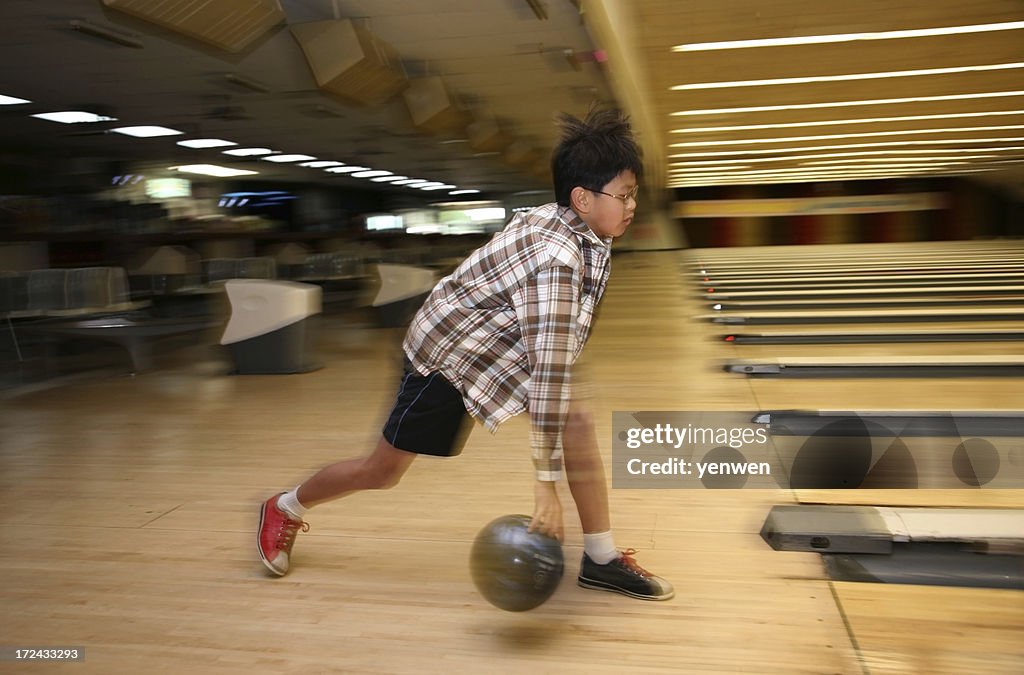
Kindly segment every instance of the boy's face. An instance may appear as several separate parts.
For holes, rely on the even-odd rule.
[[[637,187],[636,177],[632,171],[626,170],[601,187],[586,191],[586,208],[580,215],[594,233],[601,237],[618,237],[623,235],[632,221],[636,203],[635,191]]]

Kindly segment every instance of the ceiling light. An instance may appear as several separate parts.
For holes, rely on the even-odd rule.
[[[181,131],[161,126],[131,126],[129,127],[122,127],[111,129],[110,131],[134,137],[145,138],[185,134]]]
[[[423,179],[405,179],[393,182],[394,185],[402,185],[412,187],[420,185],[429,182]]]
[[[954,128],[924,129],[897,131],[885,131],[850,134],[765,138],[697,141],[671,144],[668,147],[688,147],[756,144],[824,140],[917,134],[953,133],[983,131],[1024,129],[1024,125],[1004,125],[1002,126],[966,127]]]
[[[834,43],[869,40],[899,39],[1011,30],[1024,28],[1024,21],[921,29],[824,35],[730,41],[684,44],[673,47],[671,51],[684,52],[760,47]]]
[[[994,143],[1017,142],[1024,140],[1024,136],[998,138],[950,138],[922,140],[892,140],[874,143],[845,143],[838,145],[812,145],[808,147],[775,147],[769,150],[742,150],[724,151],[712,153],[682,153],[668,156],[672,159],[680,159],[688,157],[723,157],[727,155],[776,155],[780,153],[793,153],[826,150],[851,150],[855,147],[886,147],[890,145],[943,145],[949,143]],[[997,151],[999,147],[984,147],[984,152],[989,153]]]
[[[380,170],[363,170],[361,171],[354,172],[349,175],[358,178],[371,178],[381,176],[391,175],[392,172]]]
[[[765,112],[806,109],[895,104],[940,101],[1019,96],[1024,95],[1024,91],[1003,91],[995,92],[915,97],[845,101],[836,101],[815,103],[763,106],[756,106],[679,111],[671,113],[672,116],[688,116],[759,112]]]
[[[780,85],[801,84],[808,83],[875,79],[960,73],[1024,68],[1024,62],[955,67],[851,74],[823,76],[818,76],[731,81],[696,83],[671,86],[670,90],[674,91]]]
[[[248,148],[240,148],[223,151],[224,154],[243,157],[268,155],[277,152],[268,148],[250,147]]]
[[[368,170],[368,167],[358,166],[339,166],[325,169],[326,172],[333,173],[351,173],[364,171]]]
[[[441,183],[434,185],[428,183],[428,184],[417,186],[419,190],[430,191],[455,188],[455,185]]]
[[[450,195],[474,194],[480,193],[480,190],[476,189],[463,189],[459,190],[455,190],[448,193]]]
[[[32,103],[28,100],[10,96],[0,95],[0,105],[13,105],[27,103]]]
[[[832,126],[854,124],[915,121],[1013,115],[1024,115],[1024,110],[977,112],[887,117],[846,119],[802,122],[711,127],[700,127],[673,129],[670,133],[700,133],[726,131],[737,131],[800,127],[819,126]]]
[[[407,178],[406,176],[385,175],[387,176],[381,176],[370,178],[371,182],[390,182],[403,180]]]
[[[943,162],[964,163],[968,160],[992,158],[992,155],[969,155],[967,156],[950,156],[946,157],[940,156],[929,156],[889,158],[890,159],[875,157],[851,157],[840,159],[826,159],[812,160],[804,162],[805,165],[826,165],[856,163],[883,163],[893,161],[907,163],[932,163]]]
[[[181,141],[177,142],[177,145],[195,149],[200,149],[222,147],[237,145],[238,144],[234,142],[220,139],[208,138],[196,139]]]
[[[706,160],[696,160],[669,163],[669,171],[676,170],[672,167],[699,167],[703,165],[731,165],[752,163],[781,162],[815,160],[822,158],[865,157],[864,161],[877,161],[878,156],[885,156],[905,154],[916,155],[927,155],[938,151],[943,153],[968,152],[978,152],[980,149],[948,149],[944,148],[940,150],[887,150],[865,151],[842,153],[830,153],[760,158],[753,158]],[[970,155],[955,157],[956,159],[982,159],[996,156],[994,155]],[[934,157],[934,159],[953,159],[954,157]],[[925,157],[921,159],[928,159],[932,157]]]
[[[315,168],[324,168],[343,165],[343,163],[338,161],[320,160],[315,161],[310,161],[299,164],[300,167]]]
[[[804,165],[786,168],[745,170],[731,170],[727,173],[706,170],[702,172],[683,174],[674,174],[671,178],[682,179],[688,179],[696,177],[731,176],[735,177],[742,176],[783,175],[794,173],[808,174],[813,173],[833,173],[837,171],[857,172],[861,173],[895,168],[926,171],[931,169],[958,164],[966,164],[963,162],[929,163],[925,164],[917,163],[905,163],[897,161],[891,162],[880,162],[874,165],[864,166],[848,164],[844,164],[825,166],[810,166]]]
[[[170,168],[179,172],[220,177],[231,177],[257,174],[257,171],[237,169],[209,164],[195,164],[172,167]]]
[[[61,112],[42,113],[30,115],[33,117],[49,121],[67,124],[84,123],[91,123],[109,121],[116,121],[117,118],[100,115],[93,113],[81,111],[59,111]]]
[[[682,167],[672,168],[668,169],[668,173],[674,175],[684,175],[688,173],[734,171],[740,169],[750,169],[750,165],[738,164],[740,165],[716,166]]]
[[[939,152],[944,153],[1004,153],[1024,150],[1024,146],[1014,145],[1005,147],[945,147],[933,150],[912,150],[904,149],[859,151],[852,153],[829,153],[814,155],[788,155],[779,157],[749,158],[734,160],[706,160],[702,162],[673,162],[668,166],[682,166],[686,164],[693,164],[735,162],[782,162],[821,157],[854,157],[870,155],[922,155]],[[796,153],[835,149],[844,149],[844,147],[857,147],[885,145],[903,145],[907,143],[863,143],[850,145],[821,145],[814,147],[793,147],[790,151]],[[747,152],[739,151],[720,153],[686,153],[670,156],[679,159],[690,157],[707,157],[725,155],[760,155],[769,153],[774,155],[777,151],[761,151],[753,150]]]
[[[262,157],[262,161],[267,161],[281,163],[287,163],[312,160],[317,159],[312,156],[301,154],[274,154],[274,155]]]

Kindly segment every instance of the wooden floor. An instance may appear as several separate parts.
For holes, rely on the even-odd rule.
[[[514,418],[494,437],[478,427],[458,460],[421,458],[398,488],[327,504],[310,512],[311,531],[296,543],[293,573],[279,579],[268,577],[254,554],[258,502],[334,459],[361,453],[373,442],[394,387],[399,333],[329,316],[322,322],[321,370],[295,376],[228,376],[228,360],[212,346],[197,346],[159,355],[157,370],[133,377],[105,371],[53,387],[7,393],[0,401],[0,564],[4,568],[2,646],[84,646],[84,662],[57,664],[2,662],[2,673],[716,673],[1024,673],[1024,596],[1020,592],[830,582],[817,554],[773,552],[757,534],[771,505],[806,501],[1024,507],[1022,491],[893,491],[834,493],[779,490],[613,490],[611,496],[617,543],[639,549],[641,563],[675,582],[678,597],[662,604],[580,589],[574,584],[582,543],[578,523],[567,517],[567,577],[550,602],[526,614],[510,614],[491,607],[476,593],[468,572],[469,545],[478,528],[495,516],[533,509],[527,421]],[[612,410],[741,410],[802,407],[842,409],[1021,409],[1020,380],[918,380],[752,380],[720,371],[721,361],[765,353],[711,340],[721,330],[692,318],[704,312],[680,271],[685,251],[616,255],[609,291],[586,358],[603,451],[610,456]],[[984,352],[976,344],[973,353],[1012,353],[1014,342]],[[802,354],[829,354],[829,346],[806,346]]]

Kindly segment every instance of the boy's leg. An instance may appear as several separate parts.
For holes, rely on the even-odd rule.
[[[572,403],[563,433],[563,460],[570,490],[576,504],[584,534],[594,534],[608,532],[611,528],[607,486],[603,462],[600,455],[591,412],[576,403]]]
[[[364,457],[341,461],[323,468],[300,485],[297,492],[298,501],[305,507],[309,508],[341,497],[353,492],[368,489],[385,489],[393,487],[398,483],[417,455],[397,448],[381,437],[372,453]]]
[[[301,519],[307,509],[361,490],[390,488],[397,484],[418,454],[450,457],[459,454],[470,426],[461,394],[437,371],[424,376],[417,373],[406,359],[395,404],[384,426],[381,437],[373,451],[365,457],[337,462],[318,471],[295,489],[269,498],[261,507],[258,540],[260,558],[270,571],[280,576],[288,572],[291,551],[297,531],[309,529]]]
[[[577,584],[586,588],[612,591],[647,600],[666,600],[674,597],[674,590],[669,582],[643,569],[632,559],[633,549],[628,549],[604,564],[598,564],[590,556],[599,557],[609,547],[614,548],[611,532],[607,482],[591,413],[574,401],[571,407],[563,435],[563,460],[571,493],[576,504],[584,534],[584,553]]]
[[[414,460],[417,454],[395,448],[382,437],[373,452],[363,457],[334,463],[320,470],[304,482],[296,491],[299,505],[305,509],[357,491],[369,489],[386,489],[396,485]],[[290,554],[298,531],[308,529],[308,525],[280,504],[282,493],[267,500],[261,507],[258,540],[260,558],[269,570],[280,577],[288,571]]]

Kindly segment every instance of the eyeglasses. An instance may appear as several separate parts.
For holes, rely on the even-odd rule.
[[[613,194],[590,188],[584,188],[594,193],[612,197],[621,201],[625,205],[627,201],[632,200],[636,205],[637,201],[637,197],[639,186],[635,186],[625,194]]]

